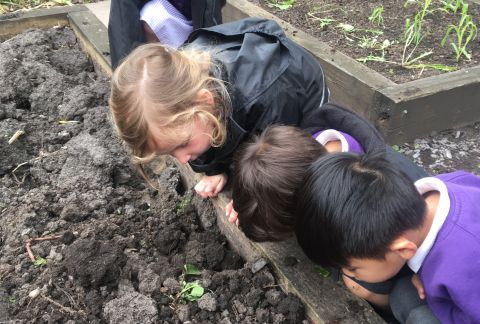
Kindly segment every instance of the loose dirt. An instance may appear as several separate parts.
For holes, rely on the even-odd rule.
[[[67,28],[32,30],[0,43],[0,204],[0,322],[57,323],[171,323],[189,322],[202,323],[300,323],[304,318],[304,307],[296,297],[283,294],[267,264],[253,274],[252,267],[230,249],[226,240],[217,230],[216,217],[210,202],[193,197],[191,191],[183,187],[178,169],[170,165],[152,177],[161,190],[157,191],[148,187],[131,166],[125,150],[115,135],[109,117],[107,102],[109,91],[108,79],[95,72],[94,65],[81,50],[73,32]],[[182,270],[185,264],[192,264],[202,271],[200,276],[193,276],[205,290],[205,294],[199,301],[183,304],[176,297],[182,286]],[[32,242],[31,248],[36,264],[27,255],[25,242],[29,239],[59,235],[56,239]],[[7,143],[18,130],[24,132],[15,141]]]

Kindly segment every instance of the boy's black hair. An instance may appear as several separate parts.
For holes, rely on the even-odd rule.
[[[297,239],[307,256],[315,262],[325,266],[348,266],[349,258],[383,259],[392,241],[405,231],[420,227],[424,221],[425,203],[410,179],[403,173],[397,170],[380,154],[359,156],[351,153],[333,153],[320,158],[313,163],[306,173],[305,180],[299,191],[296,212],[297,223],[296,230]]]
[[[295,194],[301,184],[304,175],[311,163],[326,152],[325,148],[313,138],[307,131],[291,126],[272,126],[264,130],[261,134],[250,139],[237,151],[234,162],[232,193],[234,209],[237,213],[240,227],[247,237],[255,241],[280,241],[293,235],[295,227],[294,209],[296,202]]]

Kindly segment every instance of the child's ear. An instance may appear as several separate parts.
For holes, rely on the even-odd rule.
[[[202,88],[197,93],[197,98],[198,100],[206,103],[213,106],[214,104],[214,98],[212,93],[208,89]]]
[[[404,236],[400,236],[400,237],[394,240],[390,245],[390,251],[396,253],[402,258],[406,260],[408,260],[412,258],[415,254],[416,253],[418,248],[416,244],[405,237]]]

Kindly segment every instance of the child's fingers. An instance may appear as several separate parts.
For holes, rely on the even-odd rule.
[[[232,211],[229,215],[228,220],[229,223],[233,223],[238,221],[238,215],[233,209]]]
[[[226,216],[229,216],[233,209],[233,200],[229,200],[231,201],[227,203],[225,207],[225,210]]]
[[[425,291],[422,282],[421,282],[419,277],[415,274],[414,274],[411,279],[412,283],[416,289],[420,299],[425,299]]]
[[[195,186],[194,189],[197,193],[201,195],[204,191],[205,187],[205,183],[202,181],[198,182]]]
[[[223,179],[221,179],[218,184],[217,184],[213,193],[215,194],[213,195],[217,195],[223,188],[225,183],[224,183]]]

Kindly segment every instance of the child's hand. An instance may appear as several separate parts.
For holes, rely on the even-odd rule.
[[[198,184],[194,188],[197,194],[198,194],[203,198],[211,197],[215,197],[221,191],[225,185],[227,181],[227,175],[224,173],[212,176],[204,176]]]
[[[417,274],[414,274],[411,280],[413,285],[416,289],[420,299],[425,299],[425,291],[422,283],[420,279]]]
[[[235,223],[238,227],[239,223],[238,218],[238,213],[234,210],[233,205],[233,200],[232,200],[226,205],[225,209],[226,211],[226,215],[228,218],[228,222],[231,223]]]

